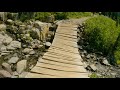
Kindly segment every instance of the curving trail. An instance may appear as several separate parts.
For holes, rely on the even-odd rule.
[[[83,21],[87,19],[88,18],[80,18],[82,19],[77,19],[62,21],[58,23],[58,28],[57,28],[55,36],[53,42],[51,46],[48,50],[48,52],[46,52],[42,58],[43,59],[39,59],[36,65],[31,71],[31,72],[26,75],[26,78],[90,78],[88,77],[88,73],[84,67],[82,61],[81,55],[80,57],[77,46],[77,24],[79,24],[83,22]]]

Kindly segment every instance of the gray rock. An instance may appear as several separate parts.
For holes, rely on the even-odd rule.
[[[7,46],[7,49],[10,50],[14,50],[18,48],[21,48],[21,42],[17,41],[13,41],[10,43],[11,44]]]
[[[11,25],[15,22],[13,20],[9,19],[5,22],[8,24]]]
[[[22,45],[23,48],[26,48],[28,46],[26,45]]]
[[[97,67],[93,64],[91,65],[90,66],[93,71],[95,71],[97,70]]]
[[[4,24],[0,24],[0,31],[6,31],[6,25]]]
[[[1,56],[9,55],[9,53],[3,53],[5,52],[1,53]]]
[[[11,43],[13,39],[11,37],[7,37],[3,40],[3,44],[6,45],[7,45]]]
[[[44,23],[37,20],[37,21],[34,22],[34,26],[37,28],[41,28],[41,27]]]
[[[85,57],[86,56],[82,53],[81,52],[81,57]]]
[[[107,59],[105,58],[104,57],[102,63],[105,65],[110,65]]]
[[[2,53],[2,51],[6,51],[7,50],[6,46],[2,46],[0,50]]]
[[[84,68],[87,68],[88,66],[84,61],[83,64]]]
[[[79,50],[83,50],[82,46],[78,46]]]
[[[16,20],[15,23],[16,26],[22,25],[22,22],[20,20]]]
[[[13,57],[9,59],[8,62],[9,64],[13,64],[18,63],[16,62],[20,59],[17,57]]]
[[[0,70],[0,75],[2,75],[7,78],[10,78],[12,75],[8,72],[5,70]]]
[[[12,54],[7,55],[5,58],[4,56],[4,60],[9,60],[12,56]]]
[[[33,52],[33,49],[27,48],[25,48],[22,52],[26,54],[29,54],[32,50]]]
[[[31,52],[28,54],[33,55],[35,54],[35,51],[29,51]]]
[[[21,42],[17,41],[13,41],[9,44],[13,47],[16,48],[21,48]]]
[[[10,73],[11,75],[12,73],[11,66],[7,63],[2,63],[2,65],[3,69],[4,69]]]
[[[7,48],[7,50],[15,50],[17,48],[15,48],[10,45],[8,45]]]
[[[48,48],[49,46],[50,48],[51,44],[50,42],[46,42],[45,44]]]
[[[83,51],[84,55],[87,55],[87,51],[85,50]]]
[[[13,57],[18,57],[17,53],[15,53],[14,52]]]
[[[38,48],[42,48],[43,46],[44,45],[39,45]]]
[[[90,59],[90,54],[89,54],[85,57],[88,59]]]
[[[27,60],[22,60],[18,62],[17,65],[17,72],[20,74],[26,69],[27,65]]]

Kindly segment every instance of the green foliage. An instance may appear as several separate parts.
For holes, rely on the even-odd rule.
[[[90,16],[93,14],[90,12],[67,12],[67,18],[78,18]]]
[[[119,35],[116,41],[115,47],[114,50],[114,54],[115,60],[117,64],[120,64],[120,32]],[[120,31],[120,25],[118,28],[118,31]]]
[[[93,73],[88,77],[93,78],[99,78],[96,73]]]
[[[46,18],[51,15],[54,15],[55,19],[58,20],[66,19],[73,18],[79,18],[89,16],[91,16],[91,12],[19,12],[19,19],[22,21],[24,21],[28,19],[33,19],[42,21],[46,21]]]
[[[45,21],[47,17],[51,15],[53,13],[47,12],[35,12],[34,15],[33,19],[34,18],[36,20]]]
[[[109,17],[113,19],[117,22],[117,26],[120,22],[120,12],[102,12],[102,14]]]
[[[67,19],[67,12],[55,12],[54,15],[55,15],[55,19],[59,20],[66,19]]]
[[[86,21],[85,30],[85,36],[91,47],[97,50],[102,52],[107,55],[110,51],[111,52],[112,49],[115,43],[119,33],[118,29],[117,31],[116,23],[115,21],[107,17],[103,16],[97,16],[99,17],[95,17],[90,19]]]
[[[93,78],[113,78],[110,76],[99,76],[95,73],[93,73],[88,77]]]
[[[18,17],[23,23],[25,20],[32,19],[34,15],[34,12],[19,12],[18,15],[19,13]]]

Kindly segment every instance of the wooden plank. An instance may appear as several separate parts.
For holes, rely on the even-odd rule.
[[[86,73],[81,73],[69,72],[61,71],[54,69],[47,68],[43,67],[34,67],[31,71],[39,73],[41,73],[53,75],[65,78],[79,78],[84,77],[84,78],[88,77],[88,74]]]
[[[79,53],[68,52],[66,51],[54,49],[49,49],[48,52],[50,51],[60,53],[62,53],[66,55],[69,55],[77,57],[79,56]]]
[[[29,73],[24,77],[27,78],[60,78],[60,75],[59,77],[57,76],[48,75],[36,73]]]
[[[54,49],[61,50],[68,52],[73,52],[71,53],[79,54],[78,49],[67,46],[63,47],[56,46],[58,47],[51,46],[49,49],[50,50]],[[67,50],[65,49],[68,48]]]
[[[54,58],[46,55],[42,57],[44,58],[43,59],[51,60],[61,62],[71,64],[78,65],[82,65],[82,62],[80,61],[74,61],[66,60],[59,58]]]
[[[62,70],[67,72],[72,71],[70,72],[75,72],[82,73],[87,71],[82,67],[84,66],[76,67],[66,67],[55,65],[48,64],[44,63],[37,63],[36,67],[40,67],[39,66],[53,69],[61,70],[62,72]]]
[[[56,65],[64,67],[74,67],[72,68],[76,67],[80,67],[84,65],[83,64],[81,65],[77,65],[65,63],[53,61],[44,59],[39,60],[37,63],[46,63]],[[36,65],[37,67],[37,64]]]
[[[58,55],[49,53],[45,53],[47,54],[44,54],[44,56],[49,56],[55,58],[66,60],[71,61],[80,61],[81,58],[72,58],[74,57],[70,58],[72,57],[68,57],[60,55]]]
[[[63,59],[66,58],[70,59],[71,61],[71,59],[75,60],[76,59],[81,60],[82,59],[81,56],[76,56],[66,55],[62,53],[55,52],[51,51],[48,52],[43,55],[55,55],[56,57],[60,56],[58,57],[63,57]]]

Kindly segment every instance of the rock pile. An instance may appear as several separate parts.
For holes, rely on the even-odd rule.
[[[18,20],[11,19],[7,19],[5,22],[0,24],[0,77],[16,78],[21,77],[23,78],[29,71],[29,70],[33,68],[37,62],[38,58],[43,56],[42,55],[45,53],[46,48],[44,47],[50,47],[51,44],[54,37],[55,31],[57,27],[57,25],[56,24],[46,23],[41,22],[37,20],[38,21],[32,20],[27,20],[26,22],[22,22]]]

